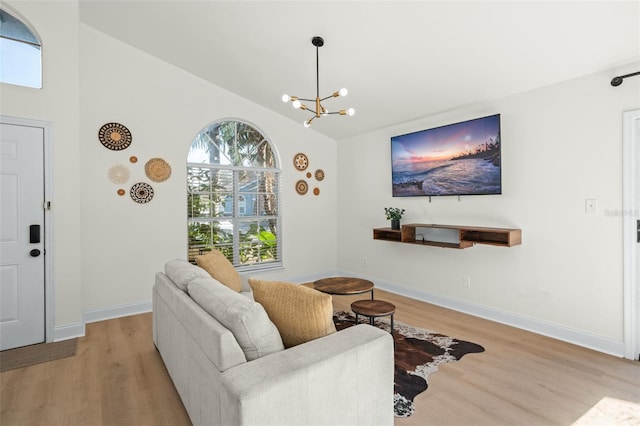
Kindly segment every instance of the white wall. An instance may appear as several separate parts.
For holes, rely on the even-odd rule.
[[[622,347],[622,227],[621,120],[622,112],[640,106],[640,79],[627,79],[621,87],[613,88],[608,81],[621,70],[612,70],[552,86],[427,118],[339,142],[338,161],[341,180],[351,184],[340,186],[338,203],[341,211],[351,213],[340,216],[338,265],[341,270],[378,279],[380,284],[419,298],[459,307],[491,317],[528,325],[557,334],[566,333],[612,352]],[[391,136],[484,116],[501,113],[502,138],[503,195],[488,196],[446,197],[422,198],[395,198],[391,197],[390,140]],[[457,250],[399,244],[372,240],[372,228],[389,226],[382,209],[387,206],[406,208],[404,223],[431,223],[522,228],[523,245],[510,248],[483,246]],[[598,199],[598,212],[594,215],[585,215],[585,199]],[[462,286],[464,276],[471,277],[471,289]]]
[[[186,156],[192,140],[198,132],[212,122],[224,118],[239,118],[253,124],[271,140],[279,155],[282,172],[282,187],[284,268],[260,275],[267,278],[296,280],[314,276],[336,268],[336,223],[337,201],[336,142],[302,126],[127,45],[90,27],[80,24],[80,128],[82,171],[81,191],[83,311],[92,312],[128,304],[149,303],[155,271],[160,271],[167,260],[186,257],[187,244],[186,215]],[[322,192],[317,197],[310,193],[302,197],[295,192],[295,181],[307,178],[293,167],[293,157],[298,152],[305,152],[310,160],[309,170],[323,169],[328,177],[320,183],[309,179],[310,187],[318,186]],[[127,150],[111,151],[102,146],[97,137],[98,129],[107,122],[120,122],[132,132],[134,142]],[[144,174],[144,162],[153,157],[162,157],[173,167],[170,179],[161,183],[150,182]],[[131,184],[139,181],[149,182],[154,187],[155,197],[147,204],[137,204],[127,195]],[[127,185],[113,185],[107,178],[107,168],[117,164],[127,165],[133,173]],[[122,198],[115,193],[120,186],[128,191]],[[140,159],[134,166],[128,160],[133,154]]]
[[[52,208],[53,222],[53,253],[48,253],[47,259],[54,261],[53,271],[55,290],[55,326],[58,330],[66,326],[79,324],[82,320],[81,307],[81,283],[80,266],[82,261],[80,247],[81,223],[80,200],[80,156],[78,131],[79,119],[78,56],[78,7],[75,2],[63,1],[29,2],[8,0],[3,2],[3,7],[34,29],[42,42],[43,68],[43,89],[37,89],[1,84],[0,114],[10,116],[52,122],[53,190]]]

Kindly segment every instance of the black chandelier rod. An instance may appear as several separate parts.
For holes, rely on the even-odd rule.
[[[610,84],[615,87],[621,85],[624,79],[628,77],[637,76],[635,75],[640,75],[640,71],[636,72],[620,76],[617,76],[612,79]]]
[[[319,98],[319,48],[318,44],[315,43],[313,44],[316,44],[316,72],[317,92],[317,98]]]

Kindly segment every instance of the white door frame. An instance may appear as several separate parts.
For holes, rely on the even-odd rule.
[[[52,342],[54,338],[54,323],[55,319],[53,267],[54,263],[53,238],[53,213],[51,209],[52,205],[53,193],[52,152],[52,123],[43,121],[0,115],[0,123],[29,127],[34,127],[43,129],[44,141],[43,153],[44,161],[44,198],[45,202],[43,206],[44,214],[44,231],[45,269],[44,273],[45,281],[45,342]]]
[[[624,270],[623,274],[624,280],[623,294],[624,302],[624,358],[637,360],[640,349],[640,342],[638,341],[640,316],[639,307],[637,302],[640,289],[638,282],[636,258],[636,252],[638,244],[636,240],[636,221],[640,213],[636,211],[636,206],[639,188],[635,188],[635,173],[640,173],[636,168],[635,160],[637,148],[634,141],[640,140],[640,135],[636,134],[636,121],[640,120],[640,109],[623,112],[623,220]]]

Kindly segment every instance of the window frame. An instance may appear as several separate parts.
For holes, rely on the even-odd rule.
[[[259,128],[244,120],[231,118],[217,120],[201,129],[193,140],[189,148],[190,153],[199,136],[213,128],[231,122],[249,127],[262,137],[260,143],[267,143],[275,167],[265,167],[228,164],[212,164],[208,162],[199,163],[187,161],[187,208],[189,209],[192,202],[189,178],[191,169],[209,170],[214,173],[218,171],[227,171],[231,173],[233,186],[230,195],[227,189],[219,193],[222,198],[214,204],[209,196],[210,209],[207,216],[191,216],[191,211],[187,211],[188,251],[190,260],[197,254],[205,254],[211,250],[227,247],[231,247],[232,253],[230,260],[239,272],[276,269],[283,266],[281,203],[282,172],[278,155],[273,144]],[[275,180],[272,192],[276,197],[275,215],[260,215],[258,211],[253,211],[251,217],[245,214],[248,201],[246,199],[247,192],[241,190],[240,186],[241,172],[266,173],[272,174]],[[246,241],[241,241],[241,224],[249,224],[249,230],[254,224],[260,226],[262,222],[275,220],[275,229],[276,247],[274,259],[263,262],[258,254],[258,261],[251,263],[242,263],[242,257],[241,252]],[[230,221],[232,225],[232,233],[225,233],[232,236],[231,244],[218,244],[210,242],[201,246],[192,245],[190,233],[194,224],[219,224]],[[233,200],[231,216],[228,213],[229,196]],[[265,244],[262,240],[257,246],[258,253]],[[217,203],[220,208],[216,214],[212,211]],[[215,194],[215,190],[209,190],[208,194]],[[238,135],[237,126],[234,135]],[[243,204],[245,209],[240,210]],[[220,158],[224,155],[221,151]],[[209,232],[214,232],[210,227]],[[260,194],[256,189],[256,195]],[[241,197],[245,200],[240,202]]]

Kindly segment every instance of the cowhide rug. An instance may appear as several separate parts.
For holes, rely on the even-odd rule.
[[[428,388],[427,376],[437,370],[440,364],[458,361],[466,354],[484,352],[484,348],[477,344],[456,339],[424,329],[405,324],[396,320],[394,338],[395,353],[394,402],[394,413],[396,417],[408,417],[412,415],[415,409],[413,399]],[[354,325],[354,314],[344,311],[334,311],[334,322],[338,330]],[[389,330],[389,322],[388,317],[376,318],[375,325],[385,330]]]

